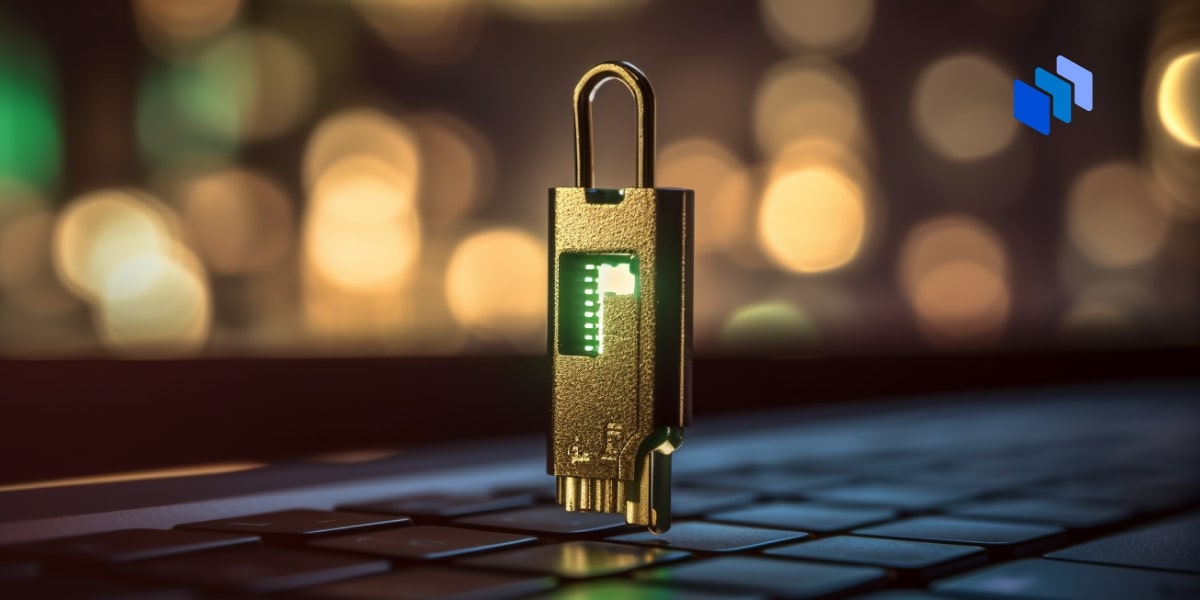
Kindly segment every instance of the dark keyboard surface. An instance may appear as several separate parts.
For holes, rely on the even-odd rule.
[[[128,529],[0,547],[0,598],[170,598],[225,599],[265,595],[289,598],[615,599],[856,598],[879,600],[961,599],[1200,599],[1200,440],[1195,411],[1146,413],[1137,403],[1105,404],[1084,410],[1026,403],[1018,411],[999,407],[844,420],[792,432],[782,428],[727,443],[721,454],[749,447],[740,466],[704,469],[705,438],[690,440],[679,456],[695,455],[676,475],[674,527],[662,536],[624,525],[620,515],[567,513],[546,498],[545,484],[524,489],[465,489],[388,498],[348,499],[335,510],[294,509],[176,525],[175,529]]]

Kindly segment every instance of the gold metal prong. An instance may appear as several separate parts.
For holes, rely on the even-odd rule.
[[[623,513],[623,504],[626,497],[626,482],[618,479],[610,479],[567,476],[558,476],[557,481],[557,500],[567,511],[588,511],[612,513]]]
[[[627,497],[625,512],[627,523],[647,526],[651,532],[658,534],[664,533],[671,528],[671,456],[682,440],[682,434],[678,429],[662,428],[649,438],[641,453],[634,484],[629,490],[634,493]],[[659,441],[657,445],[649,446],[655,441]]]

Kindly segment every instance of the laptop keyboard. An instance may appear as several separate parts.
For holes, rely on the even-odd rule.
[[[173,529],[126,529],[0,548],[0,598],[140,599],[274,597],[344,599],[518,598],[605,599],[864,598],[874,600],[959,598],[1081,599],[1200,598],[1200,451],[1192,426],[1122,426],[1122,413],[1076,414],[1036,409],[1024,418],[1039,423],[1036,436],[998,418],[903,421],[890,429],[848,421],[821,429],[834,441],[841,426],[850,438],[835,453],[815,439],[733,467],[680,469],[673,494],[675,525],[663,536],[627,526],[620,515],[565,512],[550,500],[550,484],[530,488],[437,493],[347,502],[333,510],[294,509],[179,525]],[[682,453],[702,449],[703,438]]]

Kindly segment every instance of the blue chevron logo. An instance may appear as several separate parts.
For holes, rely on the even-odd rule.
[[[1049,135],[1051,117],[1065,123],[1071,123],[1073,106],[1089,111],[1093,109],[1093,73],[1063,56],[1058,55],[1055,74],[1040,68],[1035,69],[1034,86],[1020,80],[1014,80],[1013,93],[1013,115],[1016,120],[1044,135]]]

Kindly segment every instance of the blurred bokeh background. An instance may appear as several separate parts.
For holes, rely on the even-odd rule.
[[[573,184],[571,93],[580,73],[601,60],[624,58],[642,67],[657,89],[659,109],[658,185],[693,188],[697,194],[695,334],[699,354],[870,354],[1196,345],[1200,334],[1200,3],[1123,1],[613,0],[6,0],[0,7],[0,357],[121,357],[535,354],[545,352],[547,188]],[[1044,138],[1011,118],[1011,82],[1052,66],[1061,53],[1095,74],[1095,108]],[[620,85],[609,85],[596,98],[598,185],[621,188],[633,182],[632,99]]]

